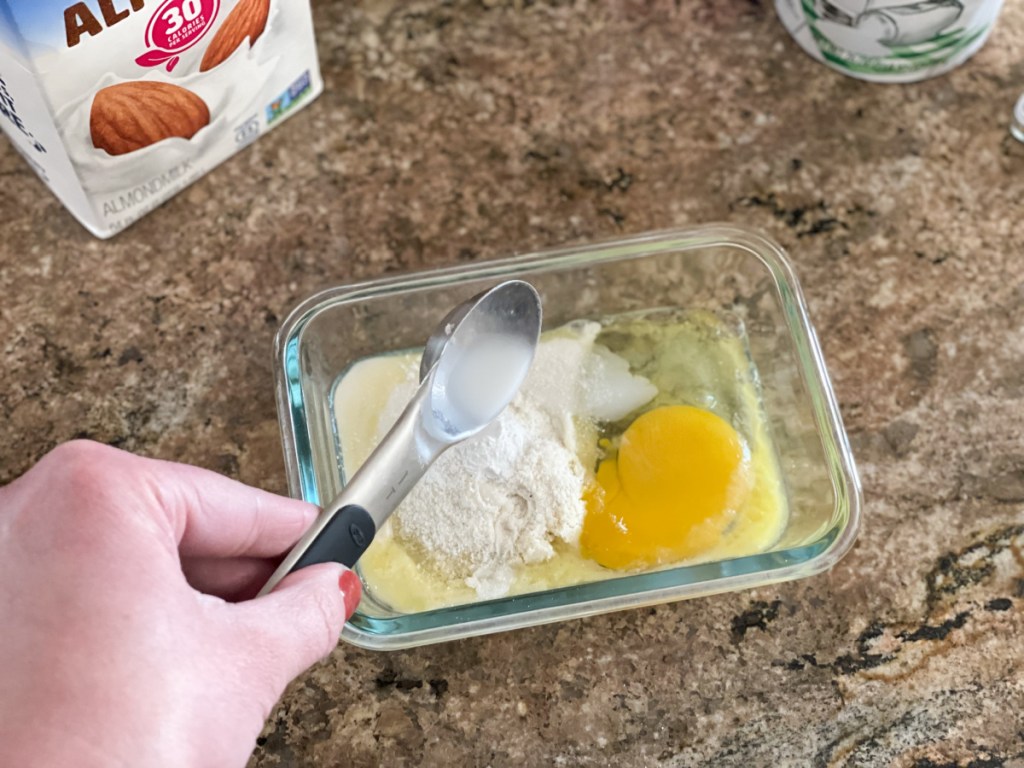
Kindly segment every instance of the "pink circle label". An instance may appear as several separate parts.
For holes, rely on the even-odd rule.
[[[193,45],[208,32],[217,16],[220,6],[220,0],[166,0],[155,12],[150,20],[146,35],[147,45],[167,52],[179,53]]]

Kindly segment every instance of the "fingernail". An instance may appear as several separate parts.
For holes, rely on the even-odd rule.
[[[361,599],[361,581],[355,572],[349,569],[345,569],[342,573],[339,580],[339,588],[343,592],[345,609],[346,621],[354,613]]]

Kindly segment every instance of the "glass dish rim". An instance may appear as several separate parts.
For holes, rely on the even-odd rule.
[[[665,253],[726,246],[745,250],[764,264],[775,281],[788,332],[795,346],[835,495],[834,517],[838,512],[839,521],[814,545],[716,562],[617,577],[602,581],[415,615],[474,613],[480,606],[514,604],[558,594],[604,586],[605,596],[431,626],[423,629],[390,633],[370,632],[348,621],[340,635],[347,643],[373,650],[395,650],[650,605],[804,578],[830,569],[849,551],[859,534],[863,491],[814,327],[798,281],[784,249],[773,240],[754,230],[734,224],[712,224],[703,226],[668,229],[594,242],[546,249],[478,263],[417,271],[327,288],[306,298],[286,317],[275,339],[275,375],[278,412],[289,490],[292,496],[318,502],[317,493],[307,494],[308,487],[316,487],[308,432],[305,414],[300,371],[289,358],[289,349],[300,346],[303,332],[310,320],[327,307],[394,294],[487,279],[507,279],[526,272],[556,271],[577,266],[649,258]],[[665,575],[728,564],[737,568],[734,574],[674,584]],[[810,554],[805,560],[794,555],[805,549]],[[771,567],[751,568],[754,562]],[[646,588],[629,590],[630,584]]]

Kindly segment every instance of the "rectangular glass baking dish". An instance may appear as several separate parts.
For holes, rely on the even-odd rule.
[[[504,279],[529,280],[543,296],[546,330],[573,320],[662,308],[726,310],[743,317],[751,357],[760,379],[762,399],[790,505],[788,527],[772,550],[750,556],[629,575],[610,572],[607,580],[414,614],[399,614],[376,600],[369,589],[341,638],[363,648],[392,650],[769,584],[813,575],[831,567],[851,548],[859,529],[861,493],[854,462],[818,344],[797,280],[782,248],[764,236],[740,227],[720,225],[645,234],[608,242],[557,249],[495,261],[393,277],[325,290],[302,303],[285,321],[275,341],[277,398],[289,486],[293,495],[316,504],[328,503],[344,484],[345,474],[339,450],[332,397],[337,379],[351,364],[365,357],[422,346],[428,334],[451,307]]]

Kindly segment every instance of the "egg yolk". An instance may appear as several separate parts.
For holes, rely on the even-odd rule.
[[[617,456],[600,462],[595,481],[585,493],[586,515],[580,541],[582,553],[607,568],[621,569],[647,567],[695,557],[715,546],[750,490],[749,454],[743,439],[729,423],[709,411],[689,406],[666,406],[649,411],[635,420],[623,434]]]

